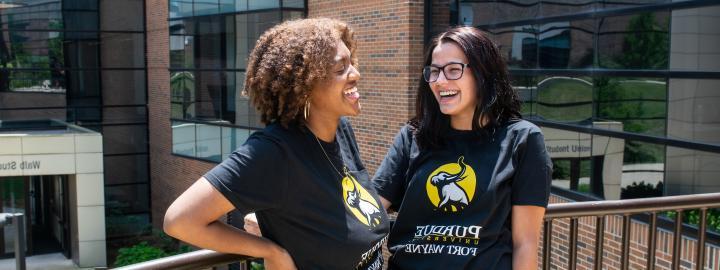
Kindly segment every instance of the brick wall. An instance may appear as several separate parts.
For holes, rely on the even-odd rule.
[[[157,228],[161,228],[163,215],[170,203],[183,191],[206,171],[215,165],[212,163],[177,157],[171,154],[172,146],[172,139],[170,119],[169,49],[168,14],[168,2],[164,0],[146,0],[147,39],[148,107],[149,150],[150,154],[152,211],[153,225]]]
[[[418,0],[406,1],[346,1],[310,0],[308,4],[309,17],[329,17],[346,21],[354,30],[358,45],[359,70],[362,76],[358,88],[361,94],[362,114],[351,119],[358,141],[363,162],[372,174],[380,164],[395,135],[412,114],[414,105],[414,97],[422,66],[423,42],[423,1]]]
[[[622,228],[622,216],[607,216],[605,220],[603,255],[603,269],[620,269],[623,233]],[[594,268],[595,236],[596,221],[594,216],[579,218],[578,227],[577,261],[576,270],[590,270]],[[552,230],[551,269],[568,269],[569,253],[570,246],[569,241],[569,219],[559,219],[553,221]],[[648,224],[637,220],[632,220],[630,228],[630,240],[629,269],[646,269],[646,264],[648,240]],[[655,255],[656,260],[654,269],[671,269],[673,248],[673,232],[658,227]],[[680,269],[695,269],[695,261],[697,241],[693,238],[683,235],[681,243],[681,258]],[[706,244],[705,269],[720,269],[720,247],[712,244]],[[560,203],[569,202],[569,200],[552,195],[550,203]],[[540,254],[542,254],[542,243],[540,243]],[[540,259],[539,267],[543,264]]]

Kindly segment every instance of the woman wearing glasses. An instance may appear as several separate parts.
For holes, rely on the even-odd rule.
[[[426,55],[422,81],[418,89],[415,117],[399,132],[374,178],[374,184],[385,207],[399,212],[391,231],[388,246],[392,254],[389,260],[389,269],[536,269],[539,235],[544,213],[548,200],[552,166],[544,146],[543,137],[539,128],[521,118],[518,94],[510,87],[507,68],[498,50],[485,34],[471,26],[449,29],[433,40]]]

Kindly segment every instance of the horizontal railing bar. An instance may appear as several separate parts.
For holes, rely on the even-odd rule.
[[[720,208],[720,193],[683,195],[653,198],[638,199],[616,200],[598,201],[578,202],[549,204],[545,215],[545,219],[550,219],[587,216],[599,216],[617,214],[632,214],[648,212],[656,212],[706,208]]]
[[[212,266],[229,264],[250,259],[253,259],[250,257],[241,255],[221,253],[209,250],[200,250],[154,260],[118,268],[114,270],[177,270],[204,269]]]

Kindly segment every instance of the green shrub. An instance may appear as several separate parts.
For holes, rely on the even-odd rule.
[[[168,256],[166,252],[160,248],[154,246],[150,246],[147,242],[144,241],[128,248],[120,248],[119,253],[114,263],[116,267],[129,265],[155,259],[162,258]]]
[[[652,184],[642,181],[639,183],[633,182],[632,184],[625,187],[621,189],[621,199],[647,198],[652,197],[659,197],[663,195],[663,182],[658,182],[657,186],[653,186]]]

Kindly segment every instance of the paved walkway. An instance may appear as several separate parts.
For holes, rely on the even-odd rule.
[[[73,264],[72,260],[66,258],[60,253],[53,253],[51,254],[47,254],[31,256],[26,258],[26,262],[27,270],[44,270],[48,269],[57,270],[70,270],[93,269],[91,268],[79,268]],[[0,270],[8,270],[15,269],[16,262],[14,258],[10,259],[4,259],[0,260]]]

